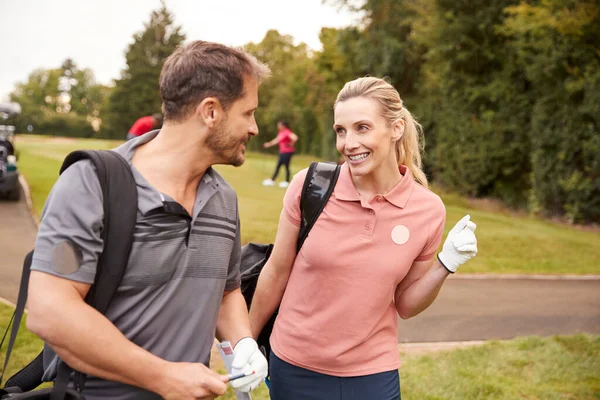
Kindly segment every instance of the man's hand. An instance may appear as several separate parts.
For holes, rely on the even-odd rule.
[[[442,251],[437,255],[440,262],[449,272],[454,273],[458,268],[461,265],[473,257],[477,254],[477,240],[474,233],[477,225],[470,220],[470,215],[466,215],[454,226],[448,234],[446,241],[444,243]]]
[[[163,382],[157,390],[157,393],[167,400],[182,400],[213,399],[225,393],[227,389],[225,382],[228,380],[228,376],[222,376],[211,370],[201,363],[170,363],[165,373],[165,378]]]
[[[252,375],[232,381],[230,385],[235,389],[242,392],[249,392],[258,386],[268,374],[268,364],[266,359],[260,351],[255,340],[249,337],[240,340],[233,349],[234,356],[231,373],[234,374],[255,372]]]

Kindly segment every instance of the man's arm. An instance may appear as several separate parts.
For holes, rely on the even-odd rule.
[[[201,364],[177,363],[168,362],[157,357],[128,340],[108,319],[86,303],[84,299],[91,285],[73,281],[36,271],[31,271],[29,287],[27,328],[49,344],[61,359],[78,371],[105,379],[133,385],[166,396],[179,392],[185,398],[194,398],[197,392],[202,395],[223,394],[226,388],[221,377]]]
[[[219,341],[228,340],[234,348],[238,341],[245,337],[252,337],[248,316],[248,312],[245,301],[240,288],[225,292],[222,300],[217,322],[216,331],[216,336]]]
[[[110,380],[118,381],[154,391],[158,389],[155,385],[160,380],[160,376],[166,367],[166,362],[130,342],[109,320],[83,301],[91,285],[73,281],[36,271],[31,271],[29,287],[27,328],[40,337],[54,349],[60,358],[76,370]]]
[[[238,341],[245,337],[251,337],[248,316],[248,310],[243,296],[240,287],[241,243],[241,229],[239,215],[236,214],[237,224],[236,231],[236,235],[229,262],[228,274],[224,292],[219,311],[216,327],[216,336],[219,341],[228,340],[232,346],[236,345]]]
[[[252,390],[258,386],[268,374],[268,367],[267,360],[261,352],[256,341],[252,338],[248,318],[248,311],[241,290],[238,288],[231,291],[225,292],[221,305],[218,317],[216,336],[219,341],[228,340],[231,344],[233,348],[233,357],[230,374],[246,373],[253,371],[252,375],[230,382],[237,391],[248,392]]]

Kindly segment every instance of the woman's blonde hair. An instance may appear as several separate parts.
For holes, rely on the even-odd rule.
[[[425,187],[428,186],[427,178],[422,170],[422,163],[421,152],[424,148],[423,130],[421,125],[415,120],[407,108],[403,106],[403,103],[397,90],[389,83],[383,79],[372,77],[362,77],[346,83],[339,93],[333,108],[339,103],[352,98],[361,97],[373,99],[378,102],[383,117],[387,119],[390,126],[391,126],[400,120],[404,121],[405,126],[403,135],[396,145],[396,154],[399,165],[406,165],[412,174],[414,180]]]

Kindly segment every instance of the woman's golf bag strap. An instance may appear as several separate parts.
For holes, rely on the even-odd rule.
[[[297,245],[297,253],[299,252],[309,232],[326,205],[330,196],[334,190],[339,174],[340,166],[334,163],[318,162],[312,162],[307,173],[302,190],[300,203],[301,219],[301,227],[299,233]]]
[[[76,162],[85,159],[90,160],[95,167],[102,191],[104,212],[102,236],[104,246],[103,251],[99,258],[95,280],[84,300],[104,315],[120,283],[126,268],[132,243],[137,213],[137,188],[129,163],[117,153],[109,150],[83,150],[70,153],[65,159],[60,170],[61,173]],[[0,375],[0,385],[9,359],[23,314],[27,296],[27,291],[33,251],[25,257],[18,300],[13,317],[13,324],[2,375]],[[31,363],[7,380],[6,388],[17,386],[24,392],[32,390],[40,384],[43,373],[42,352]],[[71,368],[61,361],[58,367],[58,371],[51,397],[52,400],[62,400],[71,391],[67,389]],[[85,384],[85,375],[75,371],[75,387],[81,393]]]

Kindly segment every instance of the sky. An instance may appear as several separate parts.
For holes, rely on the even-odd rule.
[[[144,30],[144,23],[149,21],[151,11],[160,8],[160,0],[0,0],[0,101],[8,101],[8,95],[18,82],[25,82],[31,72],[38,68],[58,68],[66,58],[72,58],[79,68],[91,68],[98,83],[109,84],[118,77],[125,66],[125,52],[135,33]],[[250,42],[260,42],[269,29],[275,29],[294,38],[296,44],[303,42],[315,50],[320,49],[319,32],[322,27],[344,27],[358,22],[357,15],[330,5],[323,5],[321,0],[165,0],[168,9],[172,12],[175,21],[186,35],[186,42],[199,39],[218,42],[233,46],[240,46]]]

